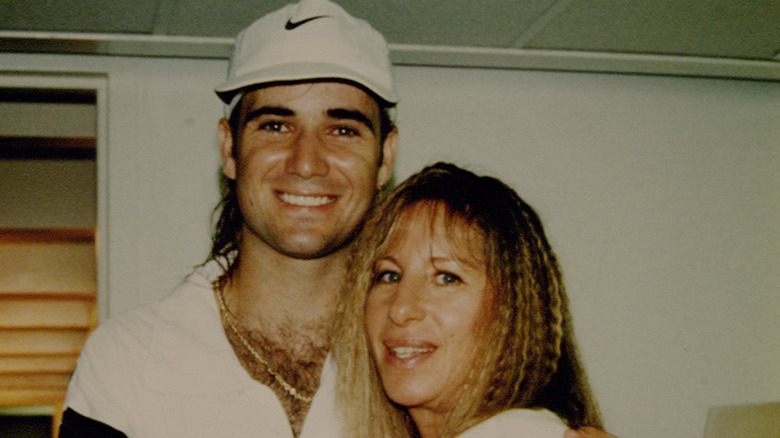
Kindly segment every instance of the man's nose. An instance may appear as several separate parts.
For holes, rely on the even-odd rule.
[[[327,160],[325,155],[326,151],[325,144],[316,133],[302,132],[290,147],[290,152],[285,165],[285,169],[288,173],[297,175],[304,179],[308,179],[317,176],[323,176],[327,174],[329,169]]]

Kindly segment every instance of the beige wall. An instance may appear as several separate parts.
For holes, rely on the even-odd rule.
[[[398,115],[403,141],[396,176],[402,179],[424,164],[439,159],[453,160],[504,178],[540,212],[566,274],[580,345],[609,430],[622,437],[664,437],[701,438],[708,406],[780,399],[780,337],[774,336],[780,315],[780,165],[780,84],[764,82],[544,72],[398,67],[396,71],[402,101]],[[108,243],[103,255],[108,301],[104,312],[112,314],[164,295],[208,250],[209,213],[217,197],[216,119],[222,111],[210,89],[223,78],[226,62],[107,57],[45,56],[0,54],[0,70],[84,72],[107,75],[109,100],[103,171],[106,178],[98,203]]]

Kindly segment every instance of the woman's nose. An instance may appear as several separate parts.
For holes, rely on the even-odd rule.
[[[404,279],[398,284],[396,292],[392,300],[389,311],[390,320],[395,324],[400,326],[404,326],[412,322],[422,320],[425,316],[424,304],[422,301],[422,295],[418,286],[411,281]]]

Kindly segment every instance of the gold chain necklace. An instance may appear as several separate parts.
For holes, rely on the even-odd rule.
[[[248,341],[237,328],[237,321],[230,311],[226,307],[223,295],[223,282],[218,280],[214,284],[214,288],[216,292],[221,313],[224,315],[230,329],[238,338],[242,344],[253,356],[258,362],[265,366],[266,370],[275,380],[289,395],[298,400],[304,402],[309,403],[313,400],[313,396],[304,395],[296,388],[287,382],[279,373],[272,369],[268,362]]]

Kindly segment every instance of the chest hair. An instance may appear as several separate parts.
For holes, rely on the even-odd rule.
[[[311,402],[294,398],[289,393],[267,369],[270,368],[301,394],[312,396],[319,386],[322,369],[329,350],[329,336],[331,321],[327,318],[304,325],[295,326],[291,321],[278,327],[267,327],[249,330],[242,326],[236,327],[249,344],[268,364],[267,366],[259,361],[253,352],[248,349],[228,326],[223,315],[223,326],[233,349],[241,364],[253,379],[271,388],[279,399],[286,413],[295,438],[299,436],[306,416],[311,406]]]

